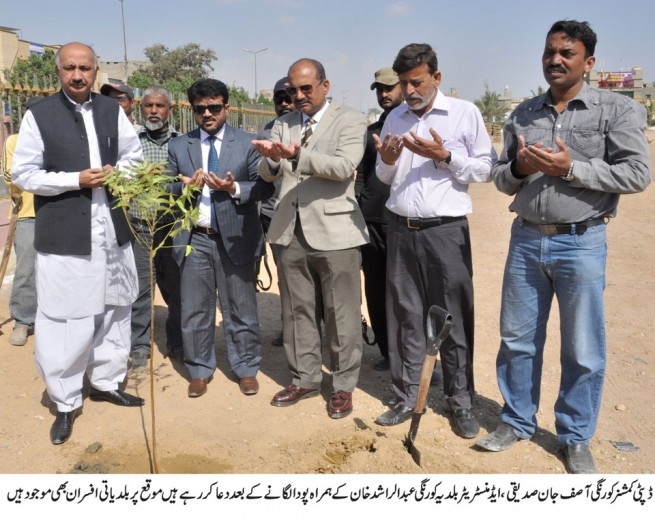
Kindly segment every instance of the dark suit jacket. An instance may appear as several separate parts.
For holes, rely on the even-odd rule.
[[[222,242],[232,262],[237,265],[252,263],[262,250],[264,241],[256,202],[267,199],[273,194],[274,188],[273,184],[261,180],[258,175],[258,163],[261,157],[251,143],[253,137],[226,124],[219,160],[218,176],[223,178],[229,170],[240,185],[240,199],[234,199],[228,192],[218,191],[212,193],[212,200]],[[190,178],[197,169],[202,169],[203,165],[199,128],[187,134],[173,139],[169,143],[167,170],[173,175],[181,174]],[[182,231],[174,240],[173,256],[178,264],[182,264],[192,232]],[[178,182],[172,185],[174,193],[181,191],[182,183]],[[196,205],[200,197],[199,191],[196,200]]]

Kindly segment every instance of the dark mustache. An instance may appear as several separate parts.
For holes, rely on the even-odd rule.
[[[565,73],[567,72],[566,69],[560,66],[550,66],[547,70],[547,72],[554,72]]]

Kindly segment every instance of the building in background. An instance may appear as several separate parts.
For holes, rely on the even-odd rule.
[[[641,67],[636,66],[627,71],[604,71],[603,69],[590,71],[587,77],[588,84],[592,87],[600,89],[604,89],[622,94],[631,98],[637,102],[645,104],[652,99],[655,93],[655,86],[653,82],[647,83],[643,82],[643,71]]]

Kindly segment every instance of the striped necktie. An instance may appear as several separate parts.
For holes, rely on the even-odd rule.
[[[306,122],[301,135],[301,147],[304,147],[310,140],[313,134],[312,127],[315,121],[311,116]]]

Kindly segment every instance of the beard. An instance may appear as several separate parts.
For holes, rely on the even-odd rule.
[[[162,120],[156,120],[152,121],[147,119],[144,121],[144,125],[148,131],[158,131],[162,129],[168,123]]]
[[[437,92],[437,88],[429,90],[423,95],[416,93],[409,97],[405,97],[405,102],[409,105],[412,110],[416,111],[420,111],[425,109],[432,104]]]

